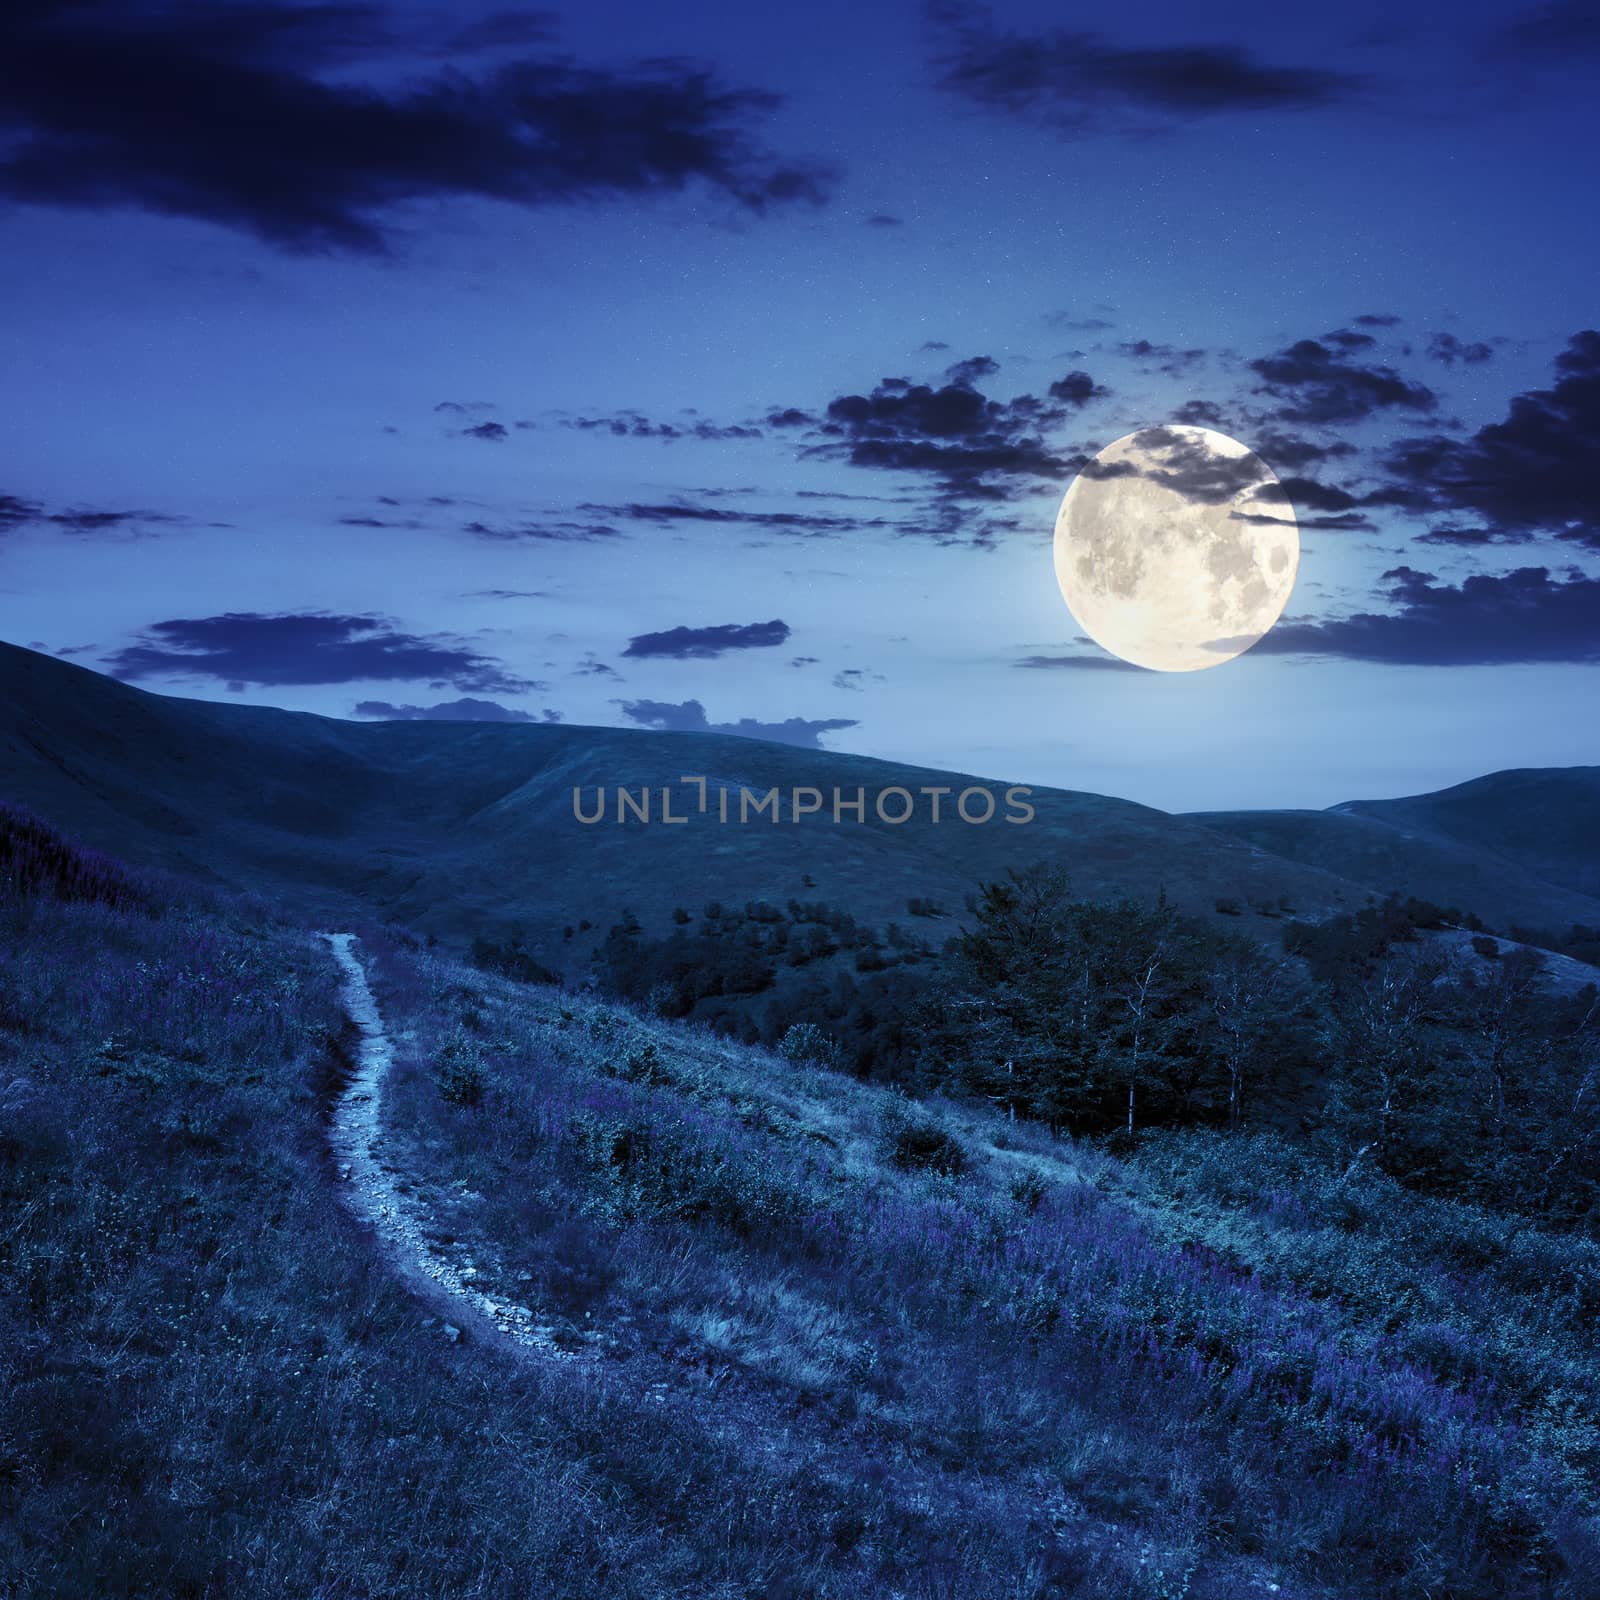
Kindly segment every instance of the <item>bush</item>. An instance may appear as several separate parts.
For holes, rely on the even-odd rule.
[[[791,1062],[835,1068],[839,1065],[841,1054],[838,1042],[812,1022],[799,1022],[791,1025],[784,1033],[778,1045],[778,1053]]]
[[[893,1102],[883,1114],[879,1136],[880,1153],[895,1166],[906,1171],[929,1171],[957,1177],[971,1165],[969,1155],[961,1142],[924,1115],[899,1102]]]
[[[447,1103],[472,1108],[482,1105],[484,1089],[484,1071],[477,1045],[459,1032],[441,1047],[435,1074],[440,1095]]]

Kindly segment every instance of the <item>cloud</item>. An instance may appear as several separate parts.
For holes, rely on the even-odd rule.
[[[1405,380],[1390,366],[1356,364],[1318,340],[1303,339],[1277,354],[1252,361],[1249,365],[1263,381],[1258,391],[1279,400],[1278,418],[1285,422],[1321,425],[1359,421],[1386,409],[1434,410],[1438,399],[1426,386]]]
[[[1141,672],[1146,670],[1113,655],[1051,655],[1035,654],[1023,657],[1013,664],[1016,668],[1031,670],[1078,670],[1130,672]]]
[[[1153,463],[1142,467],[1128,461],[1105,464],[1095,462],[1085,466],[1085,475],[1094,478],[1140,475],[1186,498],[1210,505],[1222,505],[1250,492],[1256,498],[1271,499],[1274,492],[1263,463],[1252,454],[1232,455],[1213,448],[1208,438],[1159,427],[1140,431],[1141,459]]]
[[[709,506],[687,500],[661,503],[632,502],[619,505],[584,503],[577,508],[583,513],[656,524],[695,523],[742,525],[812,536],[830,536],[848,532],[897,527],[893,519],[881,516],[867,517],[821,513],[755,510],[741,507]]]
[[[496,421],[488,421],[460,430],[460,436],[474,438],[488,442],[504,442],[508,437],[508,430],[504,425]]]
[[[734,723],[711,723],[701,702],[693,700],[678,703],[639,700],[617,702],[625,717],[638,725],[658,731],[723,734],[782,743],[812,750],[824,750],[821,735],[860,726],[855,719],[830,719],[810,720],[792,717],[780,722],[764,722],[745,717]]]
[[[736,424],[714,424],[704,420],[680,423],[653,421],[636,412],[622,411],[607,416],[564,418],[560,426],[588,432],[604,432],[616,437],[653,438],[669,442],[687,438],[710,441],[762,438],[760,427]]]
[[[876,228],[897,228],[904,225],[902,218],[891,214],[879,212],[867,216],[864,220],[867,225]]]
[[[767,426],[779,429],[814,425],[816,419],[811,413],[795,407],[770,409],[765,418]],[[938,348],[948,348],[941,344]]]
[[[1082,464],[1081,454],[1061,455],[1044,442],[1041,430],[1056,426],[1107,392],[1086,373],[1073,371],[1050,385],[1046,399],[1024,394],[1003,402],[987,397],[975,383],[999,368],[989,357],[975,357],[948,368],[951,381],[937,387],[896,377],[883,378],[869,394],[845,394],[830,401],[808,453],[842,457],[857,467],[927,474],[936,480],[944,497],[1002,499],[1012,492],[1007,480],[1058,480]]]
[[[1267,429],[1256,434],[1255,452],[1277,469],[1284,469],[1291,472],[1334,459],[1350,457],[1356,453],[1355,447],[1347,442],[1321,443],[1275,429]]]
[[[999,370],[999,363],[987,355],[981,355],[954,362],[946,371],[946,378],[950,383],[960,386],[971,387],[980,379],[995,375]]]
[[[1574,335],[1556,360],[1554,384],[1513,397],[1505,420],[1482,427],[1466,440],[1437,435],[1403,440],[1388,452],[1385,463],[1396,480],[1397,499],[1409,495],[1419,507],[1477,518],[1502,534],[1550,534],[1600,550],[1600,479],[1595,464],[1600,458],[1600,332],[1589,330]]]
[[[1373,313],[1364,313],[1351,319],[1357,326],[1366,327],[1381,327],[1385,328],[1397,326],[1403,319],[1395,314]]]
[[[1528,56],[1547,56],[1559,59],[1600,52],[1600,8],[1591,0],[1557,0],[1528,12],[1498,33],[1485,53],[1493,61],[1508,51]]]
[[[496,11],[466,24],[445,41],[445,49],[454,54],[475,52],[545,43],[553,37],[557,26],[556,19],[547,11],[518,8]]]
[[[1178,375],[1204,358],[1206,352],[1200,348],[1180,349],[1168,344],[1156,343],[1144,338],[1121,342],[1116,347],[1119,353],[1132,360],[1151,363],[1168,375]]]
[[[561,720],[559,712],[545,711],[537,718],[526,711],[475,698],[463,698],[430,706],[398,705],[383,701],[361,701],[353,709],[357,718],[393,721],[447,721],[451,722],[552,723]]]
[[[591,543],[623,537],[617,529],[607,524],[566,519],[552,519],[544,521],[526,521],[510,524],[492,524],[474,518],[462,525],[462,531],[481,539],[503,542],[539,541],[552,542]]]
[[[131,7],[108,0],[36,1],[8,20],[5,73],[0,78],[0,196],[21,203],[102,210],[122,206],[213,222],[297,251],[380,253],[391,248],[393,209],[407,202],[475,196],[527,207],[672,193],[700,184],[750,212],[825,198],[829,176],[817,167],[776,161],[754,142],[748,126],[779,103],[772,94],[723,85],[710,71],[662,60],[634,68],[592,68],[543,54],[501,62],[476,75],[459,68],[402,86],[395,78],[396,41],[384,35],[376,8],[341,0],[321,4]],[[386,56],[375,73],[358,73],[364,58]]]
[[[1001,32],[987,10],[941,0],[930,9],[941,28],[940,86],[985,108],[1024,117],[1073,136],[1108,130],[1146,130],[1229,113],[1256,114],[1321,107],[1350,99],[1362,86],[1359,78],[1322,68],[1268,64],[1236,45],[1119,47],[1095,33],[1065,30],[1037,33]]]
[[[775,619],[763,623],[718,625],[699,628],[684,626],[633,637],[623,654],[629,658],[714,659],[730,651],[780,646],[789,639],[791,631],[783,621]]]
[[[158,528],[188,525],[188,518],[141,509],[112,510],[78,507],[48,507],[40,502],[9,494],[0,494],[0,534],[32,527],[52,528],[76,536],[91,538],[135,538],[149,536]]]
[[[1261,653],[1331,656],[1388,664],[1446,666],[1512,663],[1600,661],[1600,580],[1573,573],[1554,578],[1544,567],[1523,568],[1502,576],[1473,575],[1454,586],[1404,565],[1384,574],[1391,613],[1361,613],[1338,619],[1282,622],[1254,647]]]
[[[484,692],[523,692],[538,685],[507,671],[502,664],[444,636],[404,633],[391,620],[374,615],[228,613],[211,617],[158,622],[143,630],[139,642],[112,653],[106,663],[116,677],[134,680],[156,677],[206,677],[243,685],[280,686],[399,680],[425,681],[432,687]]]
[[[1483,342],[1463,342],[1452,333],[1443,332],[1432,335],[1427,348],[1427,356],[1449,367],[1459,363],[1471,365],[1484,363],[1492,358],[1494,351],[1490,344]]]

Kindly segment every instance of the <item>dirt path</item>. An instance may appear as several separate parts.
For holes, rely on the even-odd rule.
[[[390,1154],[381,1116],[384,1082],[392,1064],[392,1049],[351,933],[325,933],[343,975],[343,1005],[360,1035],[355,1072],[335,1106],[329,1138],[347,1202],[356,1215],[373,1227],[383,1249],[407,1284],[447,1319],[447,1330],[456,1324],[498,1337],[520,1348],[556,1358],[571,1358],[575,1353],[558,1347],[551,1329],[539,1322],[531,1308],[496,1297],[471,1283],[475,1267],[452,1259],[445,1245],[430,1238],[426,1205],[414,1193],[401,1189],[405,1177]]]

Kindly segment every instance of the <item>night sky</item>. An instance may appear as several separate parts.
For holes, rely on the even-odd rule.
[[[1596,298],[1599,5],[1056,5],[595,3],[537,11],[410,5],[11,3],[0,49],[0,328],[8,403],[0,471],[0,635],[164,692],[368,717],[465,716],[739,732],[1186,808],[1305,805],[1434,788],[1505,766],[1592,764],[1600,643],[1600,310]],[[1091,453],[1134,427],[1199,421],[1240,438],[1284,480],[1302,525],[1301,577],[1281,625],[1240,660],[1194,675],[1131,669],[1082,638],[1054,583],[1050,536],[1061,493]]]

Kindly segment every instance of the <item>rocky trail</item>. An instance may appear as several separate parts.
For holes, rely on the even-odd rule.
[[[343,977],[343,1005],[359,1035],[355,1071],[335,1104],[329,1135],[336,1168],[350,1209],[373,1229],[386,1256],[407,1285],[444,1318],[446,1336],[456,1338],[465,1329],[553,1359],[572,1359],[578,1353],[557,1344],[554,1329],[541,1322],[531,1308],[499,1297],[474,1283],[478,1268],[434,1234],[426,1205],[400,1166],[381,1122],[385,1082],[393,1062],[393,1050],[351,933],[325,933]]]

